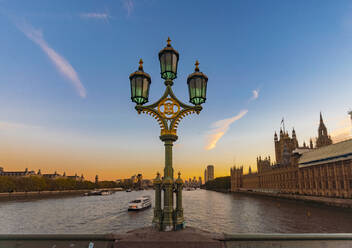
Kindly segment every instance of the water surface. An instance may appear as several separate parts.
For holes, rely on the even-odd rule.
[[[184,213],[187,225],[215,232],[238,233],[324,233],[334,233],[339,232],[352,233],[352,211],[339,208],[321,206],[299,202],[240,194],[227,194],[203,190],[183,191]],[[154,203],[154,191],[119,192],[106,196],[72,197],[0,202],[0,234],[19,233],[101,233],[122,232],[141,227],[151,225],[153,214],[152,208],[139,212],[127,212],[127,203],[139,196],[146,195],[151,196]]]

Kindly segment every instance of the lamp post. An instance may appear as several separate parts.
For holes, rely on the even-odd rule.
[[[172,147],[174,142],[178,139],[177,132],[177,128],[182,118],[187,115],[195,113],[199,114],[202,109],[201,104],[205,102],[206,98],[206,91],[208,79],[206,75],[199,71],[199,64],[196,60],[195,68],[195,72],[189,75],[187,81],[189,92],[190,101],[194,106],[188,105],[177,99],[172,90],[173,81],[177,76],[177,67],[179,58],[179,54],[170,44],[171,40],[168,38],[166,47],[159,52],[159,57],[161,73],[161,78],[165,80],[164,83],[166,87],[165,91],[162,97],[154,103],[147,106],[143,106],[148,101],[151,78],[143,69],[143,61],[140,60],[138,70],[130,75],[131,91],[131,100],[136,103],[135,108],[139,114],[143,113],[148,114],[156,119],[161,129],[160,138],[164,143],[165,149],[165,160],[164,175],[161,180],[159,172],[154,180],[155,196],[155,200],[153,226],[162,231],[170,231],[185,228],[182,204],[182,192],[183,182],[178,172],[178,179],[174,181],[174,173],[172,165]],[[174,210],[173,194],[176,193],[176,207]],[[161,208],[162,190],[164,195],[164,200],[163,209]]]

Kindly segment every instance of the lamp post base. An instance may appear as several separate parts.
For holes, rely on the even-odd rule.
[[[174,229],[173,225],[167,224],[162,226],[162,231],[167,232],[175,230]]]
[[[184,220],[182,223],[176,224],[175,223],[174,231],[176,231],[181,230],[186,228],[186,224]]]

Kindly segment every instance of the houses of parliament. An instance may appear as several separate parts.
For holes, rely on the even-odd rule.
[[[238,168],[234,167],[230,169],[231,177],[231,191],[245,190],[249,190],[274,193],[286,193],[308,195],[347,198],[352,198],[352,139],[333,144],[331,137],[329,136],[321,114],[320,112],[320,123],[318,129],[318,136],[314,147],[312,139],[308,145],[303,142],[303,146],[299,146],[295,131],[293,128],[291,138],[285,130],[280,130],[279,136],[275,131],[274,139],[276,163],[272,162],[270,156],[263,158],[261,156],[257,157],[257,172],[253,172],[250,166],[248,174],[243,174],[243,166]]]

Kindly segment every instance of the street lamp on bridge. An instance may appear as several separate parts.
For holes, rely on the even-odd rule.
[[[180,171],[178,174],[178,178],[174,181],[174,174],[172,164],[172,147],[174,142],[178,139],[177,132],[177,128],[181,119],[187,115],[195,113],[199,114],[202,109],[202,105],[206,100],[206,92],[208,79],[206,75],[199,71],[199,64],[196,60],[195,67],[195,71],[189,75],[187,79],[190,101],[194,106],[188,105],[177,99],[172,90],[173,81],[177,76],[177,67],[179,58],[179,54],[170,44],[171,40],[168,38],[166,47],[159,52],[159,57],[161,73],[161,78],[165,80],[164,83],[166,87],[165,91],[162,97],[154,103],[147,106],[143,106],[148,101],[151,78],[143,69],[143,62],[141,58],[138,70],[130,75],[131,91],[131,100],[136,103],[135,108],[139,114],[143,113],[148,114],[156,119],[161,129],[160,139],[164,142],[165,150],[165,159],[164,176],[161,180],[159,172],[154,180],[155,194],[155,201],[153,225],[160,230],[165,231],[169,231],[181,229],[185,227],[182,203],[182,193],[183,181],[180,176]],[[163,210],[161,207],[161,193],[162,189],[164,193],[164,198]],[[174,210],[173,194],[176,193],[176,207]]]

